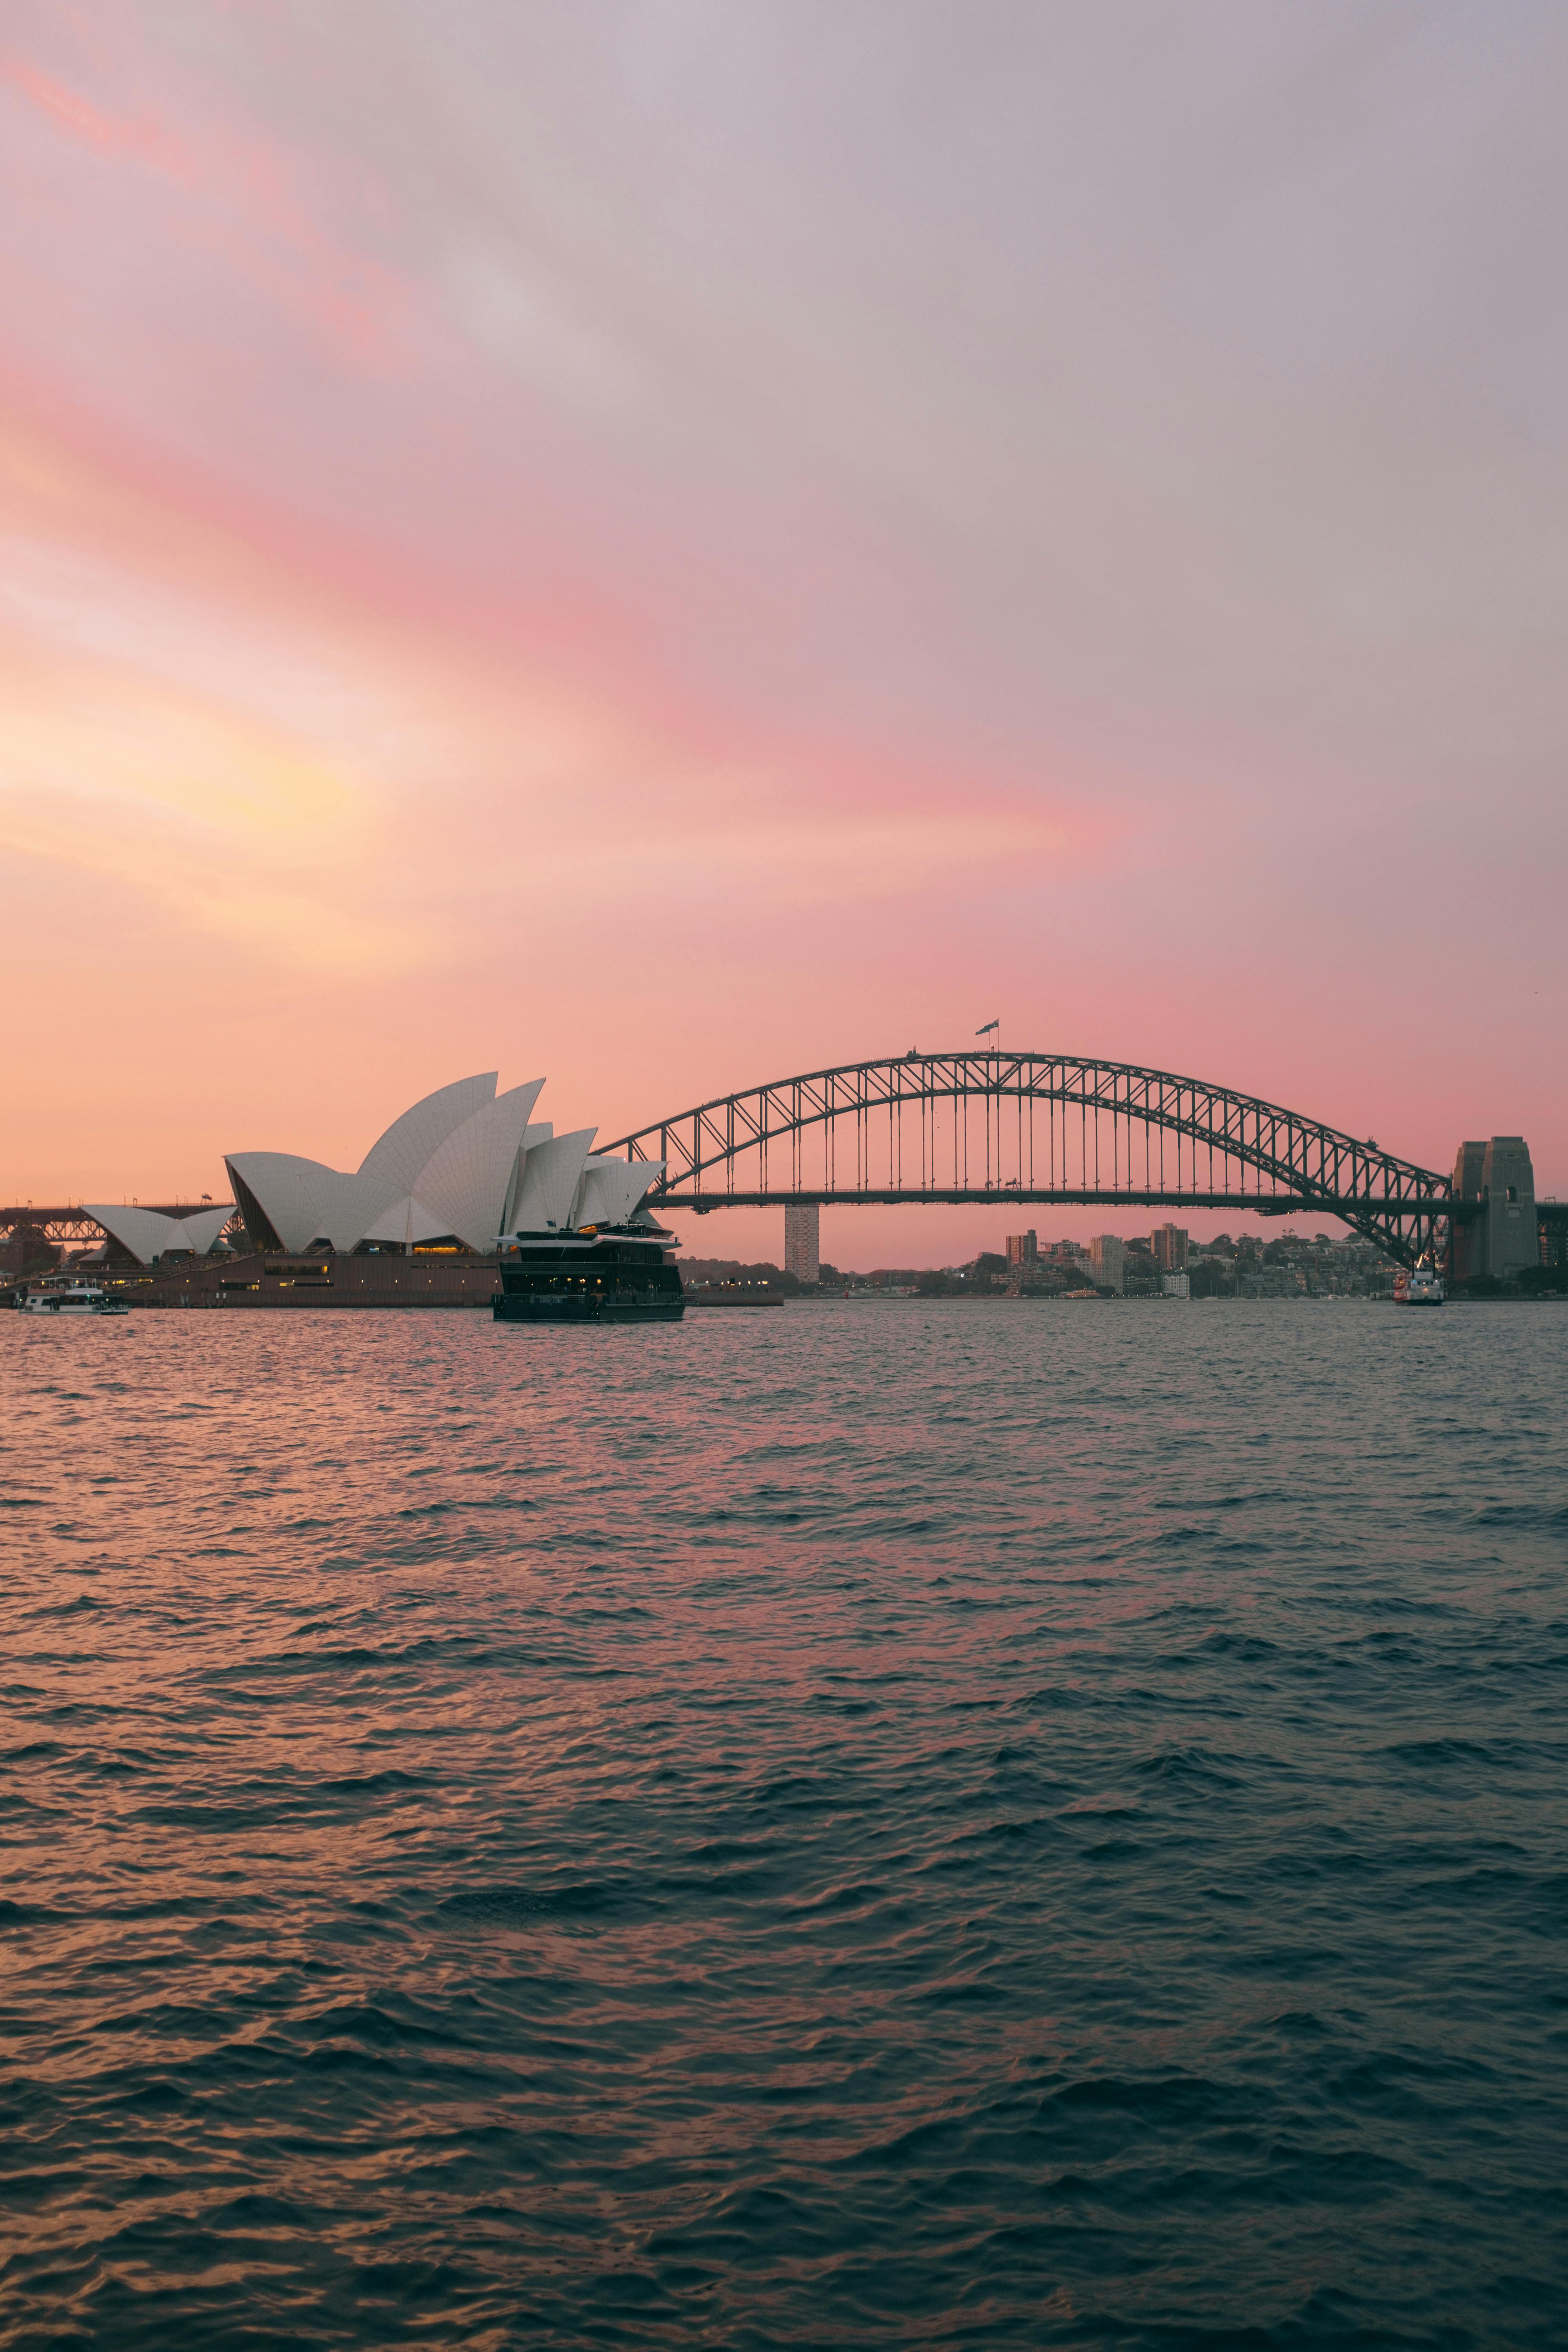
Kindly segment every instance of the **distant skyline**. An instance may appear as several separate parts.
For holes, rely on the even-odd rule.
[[[1462,1137],[1523,1130],[1542,1192],[1568,1192],[1564,563],[1568,17],[1546,5],[18,5],[0,36],[0,978],[7,1011],[0,1194],[217,1193],[223,1151],[273,1144],[345,1166],[395,1106],[466,1069],[547,1076],[561,1118],[614,1135],[735,1087],[881,1053],[964,1045],[998,1012],[1005,1045],[1145,1062],[1261,1095],[1444,1168]],[[1018,1220],[990,1210],[829,1213],[824,1254],[861,1265],[959,1260]],[[689,1250],[776,1257],[782,1215],[686,1220]],[[1100,1230],[1103,1213],[1029,1210],[1062,1234]]]

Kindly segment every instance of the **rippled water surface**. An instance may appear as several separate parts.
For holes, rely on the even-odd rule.
[[[532,1331],[464,1314],[138,1315],[115,1324],[0,1322],[0,1541],[5,1545],[0,2335],[11,2346],[1534,2346],[1568,2343],[1568,1312],[1532,1308],[906,1304],[698,1315],[658,1331]]]

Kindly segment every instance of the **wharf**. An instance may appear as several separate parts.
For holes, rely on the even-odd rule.
[[[704,1291],[697,1286],[685,1290],[685,1304],[689,1308],[752,1309],[780,1307],[784,1302],[782,1294],[757,1293],[753,1295]]]
[[[500,1290],[499,1259],[489,1255],[416,1253],[412,1255],[258,1254],[180,1261],[151,1267],[93,1268],[90,1275],[130,1307],[146,1308],[243,1309],[489,1307]],[[779,1294],[693,1290],[685,1293],[688,1307],[745,1308],[778,1307],[783,1302]]]
[[[270,1254],[208,1258],[146,1268],[93,1269],[105,1288],[132,1307],[238,1309],[488,1307],[500,1288],[499,1262],[495,1256],[416,1255],[295,1255]]]

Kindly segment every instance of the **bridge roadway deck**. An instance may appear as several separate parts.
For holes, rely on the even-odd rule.
[[[979,1188],[810,1188],[701,1192],[656,1192],[649,1195],[649,1207],[659,1212],[689,1212],[701,1214],[730,1207],[879,1204],[1088,1205],[1114,1209],[1136,1206],[1225,1211],[1263,1216],[1330,1215],[1347,1221],[1369,1217],[1408,1219],[1455,1218],[1463,1222],[1479,1213],[1481,1203],[1439,1195],[1418,1196],[1397,1202],[1383,1197],[1301,1195],[1293,1193],[1142,1189],[1033,1188],[1006,1183]]]

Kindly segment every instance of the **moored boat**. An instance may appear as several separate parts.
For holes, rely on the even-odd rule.
[[[123,1299],[109,1297],[100,1286],[69,1282],[24,1293],[17,1300],[18,1310],[30,1314],[50,1316],[122,1316],[130,1312]]]
[[[1437,1306],[1445,1303],[1445,1292],[1441,1278],[1430,1255],[1423,1254],[1413,1269],[1402,1270],[1395,1279],[1394,1303],[1404,1306]]]
[[[682,1319],[686,1301],[679,1276],[666,1256],[676,1236],[648,1223],[635,1223],[622,1227],[589,1228],[572,1233],[515,1234],[499,1242],[500,1291],[492,1303],[494,1319],[548,1323],[673,1321]]]

